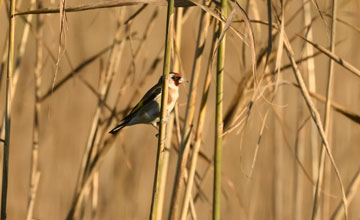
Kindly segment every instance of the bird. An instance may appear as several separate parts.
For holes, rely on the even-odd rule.
[[[118,133],[123,127],[139,124],[152,124],[156,129],[160,119],[161,97],[162,92],[162,88],[163,76],[161,76],[157,83],[149,90],[146,93],[130,112],[127,116],[124,117],[118,125],[109,132],[114,135]],[[177,100],[179,96],[179,85],[186,81],[184,79],[179,73],[171,72],[169,74],[168,92],[167,115],[174,109]]]

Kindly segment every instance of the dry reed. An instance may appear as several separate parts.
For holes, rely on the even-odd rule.
[[[34,1],[10,1],[0,0],[1,25],[10,29],[0,33],[1,57],[0,70],[1,116],[0,143],[4,144],[1,219],[164,219],[235,219],[288,219],[331,219],[352,218],[358,215],[359,170],[356,158],[360,117],[358,106],[358,88],[360,72],[357,62],[357,40],[360,29],[356,24],[358,4],[353,1],[340,2],[328,1],[318,5],[316,1],[228,1],[178,0],[174,1],[158,0],[116,0],[95,2],[87,1],[43,0],[34,8]],[[179,72],[191,81],[180,90],[180,96],[174,112],[165,124],[163,111],[157,148],[155,139],[146,126],[140,125],[124,129],[117,137],[106,134],[114,123],[120,121],[162,71],[165,78],[170,70]],[[207,30],[210,23],[221,25],[221,30]],[[162,109],[166,109],[166,83],[162,99]],[[219,55],[217,68],[211,68],[217,51]],[[216,74],[216,87],[210,87],[211,78]],[[220,7],[226,5],[230,8],[228,17]],[[226,54],[223,44],[226,36]],[[324,166],[327,157],[331,163]],[[196,90],[203,85],[202,93]],[[175,6],[177,13],[171,17]],[[11,153],[9,153],[11,130]]]

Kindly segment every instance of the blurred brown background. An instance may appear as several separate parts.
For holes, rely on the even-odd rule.
[[[315,179],[311,182],[299,167],[295,158],[296,154],[310,177],[314,179],[313,162],[318,160],[321,143],[316,131],[316,141],[312,143],[312,121],[300,91],[292,85],[286,84],[279,87],[278,95],[271,104],[271,90],[265,89],[263,97],[256,100],[245,127],[233,131],[225,137],[223,152],[223,170],[222,219],[311,219]],[[127,32],[123,24],[141,5],[66,13],[62,52],[57,75],[54,79],[59,43],[59,14],[42,14],[44,32],[41,40],[46,48],[43,53],[40,94],[45,94],[52,86],[54,80],[57,84],[82,62],[113,43],[118,20],[121,24],[119,37],[125,41],[117,70],[112,81],[106,103],[120,111],[134,105],[149,88],[155,83],[162,72],[162,59],[142,86],[138,86],[155,59],[162,54],[165,36],[166,7],[149,5],[133,20]],[[82,158],[98,103],[98,99],[83,82],[85,81],[99,92],[101,75],[109,61],[109,52],[106,52],[65,83],[41,103],[39,130],[39,169],[41,174],[32,218],[43,220],[65,219],[71,205]],[[116,139],[115,144],[107,155],[99,171],[99,181],[97,219],[147,219],[149,214],[153,183],[157,141],[155,129],[147,125],[139,125],[123,129]],[[35,36],[37,15],[33,15],[12,106],[8,208],[8,219],[25,219],[28,204],[31,163],[32,134],[34,117],[35,53],[37,45]],[[335,160],[347,189],[360,167],[359,155],[360,125],[332,109],[330,130],[328,138]],[[239,82],[251,68],[250,48],[245,46],[245,63],[243,63],[243,42],[230,30],[227,36],[225,71],[224,112],[227,112]],[[350,111],[360,114],[360,79],[335,63],[333,100]],[[189,80],[193,62],[200,11],[199,7],[190,7],[185,13],[188,17],[183,24],[180,55],[183,73]],[[360,32],[339,22],[336,31],[336,54],[359,69]],[[331,172],[326,174],[328,184],[321,193],[321,219],[328,219],[341,201],[341,191],[333,169],[330,167]],[[213,158],[214,131],[215,81],[212,81],[201,152],[209,158]],[[198,219],[211,219],[212,210],[212,168],[201,186],[201,195],[194,205]],[[314,5],[310,2],[311,16],[315,18],[312,28],[314,42],[328,48],[331,21],[328,16],[321,19]],[[301,10],[285,30],[290,39],[304,27],[304,1],[287,1],[285,21],[294,15],[297,10]],[[358,1],[340,1],[338,5],[338,17],[356,27],[360,27],[359,11],[360,5]],[[325,97],[326,91],[329,58],[321,54],[315,57],[316,92]],[[170,152],[170,160],[163,219],[167,218],[178,153],[172,148]],[[0,5],[0,49],[1,57],[6,51],[8,22],[6,10],[8,3],[3,0]],[[212,26],[210,28],[201,69],[195,118],[196,124],[207,63],[212,53],[210,49]],[[267,22],[266,0],[250,1],[248,12],[250,18]],[[253,23],[257,54],[267,45],[267,25]],[[180,88],[178,106],[180,119],[184,119],[189,83]],[[360,197],[357,192],[348,209],[350,219],[360,219]],[[15,49],[19,47],[25,23],[19,15],[16,19],[16,34]],[[298,38],[292,42],[296,60],[304,56],[304,41]],[[130,66],[134,65],[129,86],[124,89],[120,101],[115,98],[126,79]],[[5,70],[1,79],[0,113],[4,113],[5,93]],[[155,9],[159,12],[146,39],[141,39]],[[291,68],[281,72],[282,80],[296,82]],[[331,1],[317,1],[323,13],[330,13]],[[199,159],[198,174],[202,176],[209,165],[204,159]],[[66,1],[67,6],[95,3],[95,0]],[[31,5],[28,1],[21,1],[17,7],[17,11],[27,11]],[[266,119],[253,170],[252,165],[265,115]],[[233,24],[248,40],[248,32],[242,23]],[[303,62],[299,66],[304,78],[308,78],[307,63]],[[42,7],[58,7],[59,2],[45,0]],[[324,103],[316,101],[316,107],[323,118]],[[137,58],[133,59],[133,53],[143,40],[143,46]],[[254,91],[248,87],[243,98],[250,99]],[[103,109],[100,119],[106,119],[111,113]],[[271,61],[266,72],[274,71],[275,61]],[[282,64],[289,64],[284,50]],[[274,1],[274,6],[280,14],[280,3]],[[277,50],[278,37],[273,43],[273,51]],[[83,219],[91,219],[87,208]],[[299,127],[307,119],[304,129],[299,132]],[[258,75],[263,74],[263,65],[258,68]],[[246,9],[247,0],[238,2]],[[178,142],[174,134],[172,143],[177,146]],[[137,88],[140,92],[130,101]],[[276,116],[275,111],[279,113],[280,121]],[[131,32],[131,38],[124,37]],[[110,127],[115,126],[114,120]]]

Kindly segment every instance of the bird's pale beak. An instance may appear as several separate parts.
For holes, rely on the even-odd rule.
[[[180,81],[179,79],[179,84],[186,83],[190,82],[183,77],[181,77]]]

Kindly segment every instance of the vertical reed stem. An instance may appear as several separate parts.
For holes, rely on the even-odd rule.
[[[205,80],[205,83],[203,88],[201,104],[200,109],[197,126],[197,130],[195,134],[195,141],[189,174],[188,181],[186,186],[185,195],[183,206],[181,214],[181,220],[186,220],[189,206],[191,202],[191,193],[195,175],[196,167],[198,156],[200,149],[201,143],[204,124],[207,105],[208,92],[210,87],[211,77],[209,69],[207,69]],[[210,19],[209,15],[206,16],[204,12],[202,12],[200,21],[199,30],[202,30],[202,23],[204,23],[204,28],[203,33],[199,32],[198,39],[199,40],[198,45],[196,52],[195,57],[199,57],[198,51],[205,47],[205,41]],[[202,21],[202,16],[205,16],[204,21]],[[200,64],[201,58],[199,62]]]
[[[313,179],[317,179],[319,154],[318,141],[317,133],[315,124],[311,122],[303,129],[299,130],[296,139],[296,143],[295,148],[297,156],[302,162],[305,158],[307,146],[306,145],[308,138],[310,139],[311,162],[312,170],[312,175]],[[294,195],[294,209],[293,216],[294,220],[299,220],[304,218],[302,209],[305,207],[304,198],[305,194],[304,193],[305,188],[300,167],[298,166],[296,161],[295,168],[295,173],[294,180],[295,184]],[[309,92],[316,92],[316,84],[315,65],[314,58],[309,58],[304,64],[304,70],[306,70],[309,90]],[[312,3],[306,0],[303,1],[304,25],[309,28],[305,37],[306,38],[311,41],[313,41],[313,30],[311,26],[312,22],[311,5]],[[298,101],[299,109],[298,114],[299,116],[297,120],[298,124],[298,129],[304,118],[305,107],[301,97],[300,96]],[[305,44],[304,58],[310,56],[314,53],[314,49],[310,44]],[[315,99],[313,104],[316,104]],[[311,134],[308,136],[309,132]],[[314,190],[315,193],[315,187]]]
[[[318,219],[319,204],[320,192],[320,188],[322,188],[324,179],[324,175],[326,174],[325,169],[325,160],[326,152],[323,144],[320,153],[319,171],[317,179],[314,200],[312,219]],[[331,117],[330,113],[331,108],[330,108],[332,93],[333,81],[334,63],[332,59],[330,59],[329,64],[329,70],[327,88],[327,93],[325,109],[324,118],[324,128],[325,136],[328,137],[330,121],[330,117]],[[330,46],[330,51],[334,53],[335,45],[335,38],[336,24],[337,4],[337,0],[332,0],[332,23],[331,27]]]
[[[40,172],[38,167],[39,149],[39,141],[40,131],[39,127],[40,109],[41,104],[40,99],[41,95],[40,92],[41,80],[41,75],[43,64],[43,43],[41,39],[43,39],[43,33],[42,29],[43,21],[43,15],[38,15],[36,21],[36,33],[39,38],[36,40],[35,65],[34,75],[35,81],[35,90],[34,88],[35,97],[33,135],[32,155],[31,160],[30,186],[26,220],[31,220],[33,217],[33,212],[38,185],[40,177]],[[31,0],[31,7],[36,8],[36,0]],[[41,7],[41,3],[39,0],[38,3],[39,7]]]
[[[173,130],[175,116],[173,112],[169,117],[169,120],[167,124],[166,131],[166,137],[167,135],[166,142],[166,150],[165,148],[163,159],[162,174],[161,178],[162,182],[159,189],[159,196],[157,212],[157,219],[155,220],[161,220],[162,218],[162,214],[164,206],[165,195],[166,183],[167,174],[169,162],[171,145],[172,132]]]
[[[214,161],[214,175],[213,198],[213,220],[220,220],[220,209],[221,189],[222,149],[223,120],[223,77],[224,73],[225,53],[225,36],[220,43],[218,50],[217,59],[216,89],[216,111],[215,138]],[[225,17],[227,14],[227,0],[221,0],[221,12]],[[225,23],[219,22],[219,30],[218,34],[222,33],[224,28]]]
[[[205,41],[205,37],[207,33],[208,27],[208,21],[204,21],[205,11],[201,11],[200,20],[197,39],[195,52],[191,76],[187,102],[184,121],[184,126],[182,132],[181,140],[179,148],[179,154],[175,177],[175,179],[169,216],[170,216],[170,219],[178,219],[178,214],[181,208],[180,205],[182,197],[179,193],[183,191],[184,185],[183,180],[186,166],[190,150],[190,142],[192,133],[193,121],[195,111],[196,103],[196,97],[198,81],[200,73],[200,66],[202,59],[202,55]],[[205,0],[203,2],[205,5]]]
[[[11,110],[11,95],[12,79],[14,64],[14,51],[15,29],[15,17],[11,16],[15,13],[15,0],[11,0],[10,2],[9,33],[8,38],[9,36],[8,42],[9,40],[8,49],[8,64],[6,82],[6,101],[5,106],[6,104],[5,111],[5,139],[4,148],[3,165],[2,182],[1,205],[1,219],[4,220],[6,219],[7,191],[8,183],[8,174],[9,154],[10,138],[10,134],[11,116],[10,118]]]
[[[184,9],[180,7],[177,7],[175,13],[176,19],[175,23],[176,27],[175,33],[176,33],[174,46],[174,55],[175,53],[173,68],[175,72],[180,72],[180,57],[181,41],[182,33],[183,17],[183,13]],[[172,195],[170,205],[169,216],[171,216],[173,212],[173,211],[177,209],[176,197],[176,193],[175,195]],[[174,190],[177,185],[177,181],[175,179],[175,185],[174,183],[173,190]],[[176,104],[174,114],[177,114],[177,106]],[[178,122],[177,124],[179,132],[180,131],[180,127]],[[165,159],[167,158],[164,158],[164,166],[168,166],[168,164],[165,164]],[[165,185],[166,180],[167,179],[163,179],[165,182],[161,185]],[[167,140],[169,137],[169,133],[167,133]],[[180,153],[179,151],[178,158],[180,158]],[[168,127],[171,126],[168,123]],[[158,217],[158,220],[162,218]],[[170,130],[167,128],[168,132]],[[158,215],[161,216],[161,213]],[[175,121],[175,116],[174,119]],[[176,173],[175,176],[177,175]]]
[[[173,36],[174,8],[174,0],[168,0],[167,17],[166,32],[164,57],[163,74],[162,90],[161,105],[160,122],[158,142],[157,155],[156,162],[154,179],[152,200],[151,204],[150,217],[151,220],[155,220],[157,215],[157,209],[159,196],[158,189],[160,188],[162,175],[161,175],[163,159],[164,147],[166,138],[165,133],[165,125],[166,127],[165,119],[167,116],[167,112],[168,86],[168,82],[170,69],[171,49]]]

